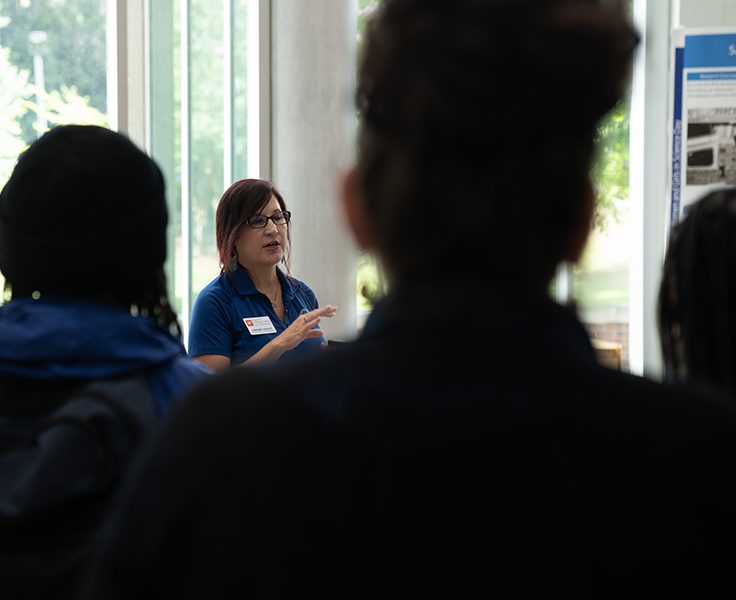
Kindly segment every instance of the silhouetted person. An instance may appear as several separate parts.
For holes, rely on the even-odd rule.
[[[678,381],[693,381],[720,387],[736,399],[736,187],[729,187],[710,192],[693,204],[682,221],[671,231],[660,290],[658,310],[660,334],[666,377]]]
[[[341,194],[357,244],[378,254],[391,286],[357,340],[322,355],[272,367],[239,369],[205,382],[173,422],[120,509],[90,584],[90,597],[265,598],[534,598],[711,597],[732,593],[734,553],[722,547],[736,539],[736,417],[720,400],[607,369],[598,364],[585,331],[573,313],[549,300],[547,289],[560,261],[578,259],[590,229],[593,198],[589,176],[597,125],[625,90],[638,36],[617,3],[588,0],[385,0],[366,30],[357,96],[361,119],[357,167],[346,176]]]
[[[209,372],[185,356],[175,312],[169,305],[163,269],[166,252],[167,212],[163,177],[157,165],[125,136],[101,127],[70,125],[52,128],[22,154],[0,196],[0,264],[11,299],[0,308],[0,596],[7,599],[69,598],[98,538],[98,531],[112,497],[140,445],[161,426],[188,387]]]

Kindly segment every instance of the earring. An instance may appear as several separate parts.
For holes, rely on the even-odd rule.
[[[233,252],[229,267],[229,271],[232,272],[236,271],[238,267],[237,258],[237,257],[234,251]]]

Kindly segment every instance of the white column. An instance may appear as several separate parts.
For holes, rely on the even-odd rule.
[[[668,74],[671,9],[670,4],[659,0],[634,0],[635,18],[642,40],[635,64],[632,92],[630,155],[630,189],[632,205],[633,259],[630,267],[630,362],[632,371],[659,378],[661,373],[661,354],[656,319],[656,305],[663,260],[666,217],[668,148],[668,118],[669,78]]]
[[[148,0],[107,0],[107,26],[108,80],[107,86],[109,123],[111,128],[126,134],[142,148],[147,147],[148,124],[146,120],[147,110],[147,92],[146,88],[147,60],[146,9]]]
[[[349,0],[271,0],[271,178],[282,192],[293,215],[292,234],[292,274],[313,288],[321,305],[331,304],[339,306],[338,315],[321,323],[328,338],[351,339],[356,331],[356,293],[355,276],[357,253],[345,226],[337,195],[339,175],[353,161],[356,118],[353,105],[356,65],[357,2]]]

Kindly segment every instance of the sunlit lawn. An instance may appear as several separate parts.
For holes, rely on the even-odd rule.
[[[575,279],[574,290],[575,297],[580,305],[590,308],[607,307],[620,307],[627,306],[629,301],[628,286],[628,270],[624,267],[618,266],[618,268],[607,270],[584,271],[578,274]]]
[[[589,308],[624,307],[628,305],[629,299],[628,271],[629,267],[631,243],[631,230],[628,223],[627,211],[621,211],[621,222],[611,222],[605,232],[596,231],[591,237],[582,261],[575,271],[574,294],[579,305]]]

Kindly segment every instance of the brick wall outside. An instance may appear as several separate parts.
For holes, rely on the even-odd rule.
[[[621,345],[621,366],[622,370],[629,370],[629,330],[628,323],[585,323],[586,328],[592,338],[618,343]]]

